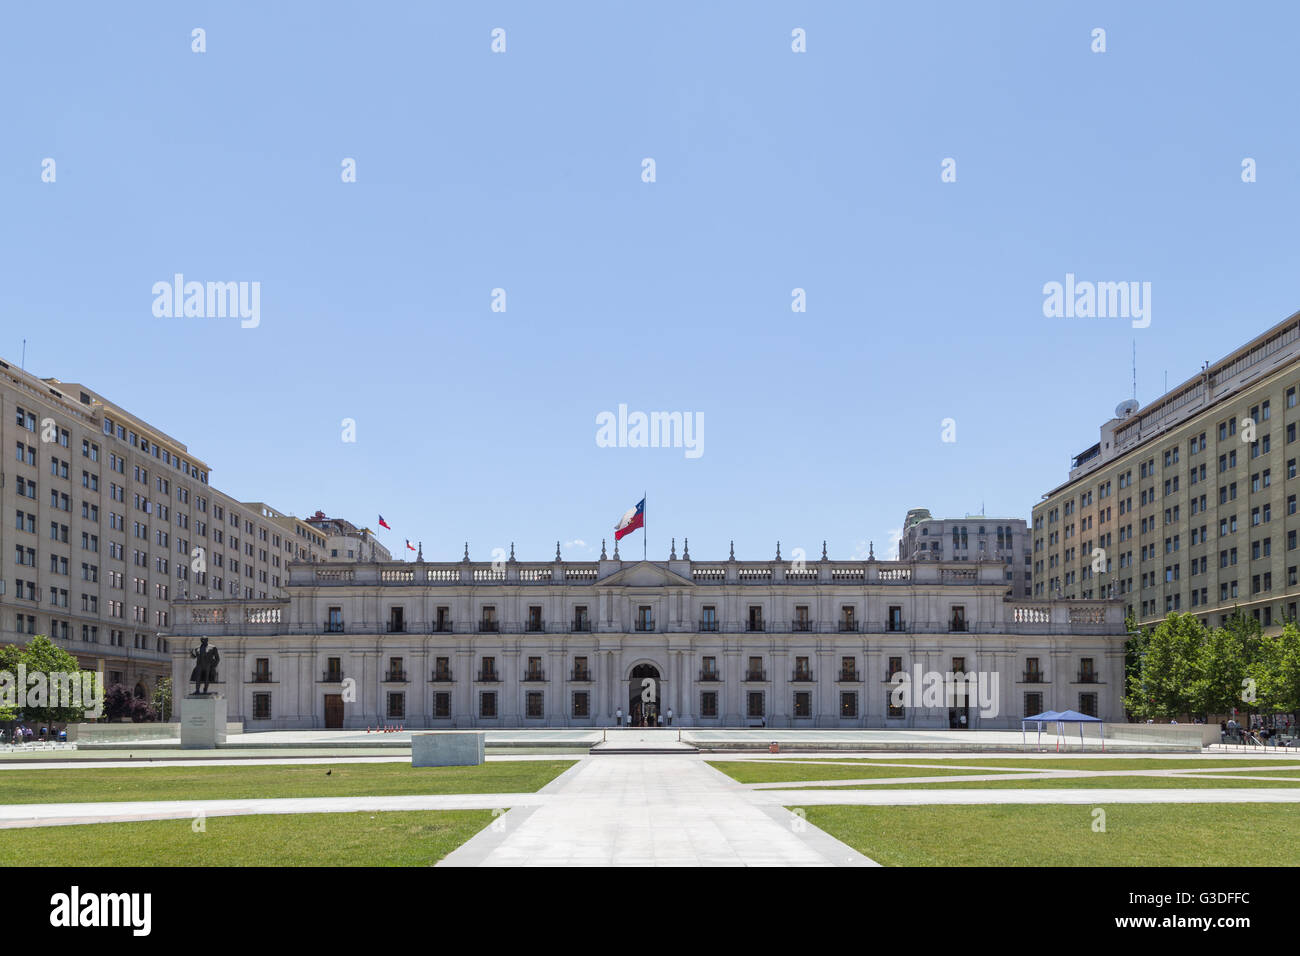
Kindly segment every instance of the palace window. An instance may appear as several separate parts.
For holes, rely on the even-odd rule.
[[[526,717],[533,719],[538,719],[544,717],[544,693],[539,691],[529,691],[526,696]]]

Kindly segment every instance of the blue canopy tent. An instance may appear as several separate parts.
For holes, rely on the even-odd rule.
[[[1038,742],[1041,747],[1041,735],[1043,723],[1055,722],[1058,726],[1057,741],[1057,752],[1060,748],[1060,740],[1064,732],[1063,728],[1065,723],[1078,723],[1080,728],[1081,751],[1084,746],[1083,723],[1103,723],[1099,718],[1088,716],[1072,710],[1058,712],[1049,710],[1036,715],[1026,717],[1022,719],[1022,744],[1027,747],[1027,740],[1025,740],[1025,725],[1030,722],[1038,722]],[[1104,730],[1099,726],[1102,741],[1101,748],[1104,753]]]

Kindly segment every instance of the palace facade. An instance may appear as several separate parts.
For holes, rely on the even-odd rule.
[[[543,562],[469,560],[458,562],[295,563],[289,566],[284,598],[272,600],[183,600],[174,602],[173,674],[183,718],[191,649],[205,636],[221,651],[219,691],[227,698],[228,717],[249,729],[360,728],[397,724],[410,728],[606,727],[630,716],[690,727],[1016,728],[1024,715],[1068,708],[1123,721],[1125,623],[1121,601],[1010,598],[1002,561],[881,561],[791,561],[691,560],[689,552],[661,561],[598,560]],[[989,699],[920,699],[899,707],[893,693],[899,672],[909,676],[955,673],[977,676]]]

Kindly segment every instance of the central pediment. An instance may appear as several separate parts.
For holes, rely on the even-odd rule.
[[[600,586],[611,586],[635,588],[673,587],[694,587],[693,581],[658,564],[647,561],[642,561],[623,568],[596,583]]]

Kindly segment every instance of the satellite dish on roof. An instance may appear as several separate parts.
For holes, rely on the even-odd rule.
[[[1139,403],[1134,399],[1130,399],[1122,402],[1115,408],[1115,418],[1126,418],[1135,412],[1139,407]]]

